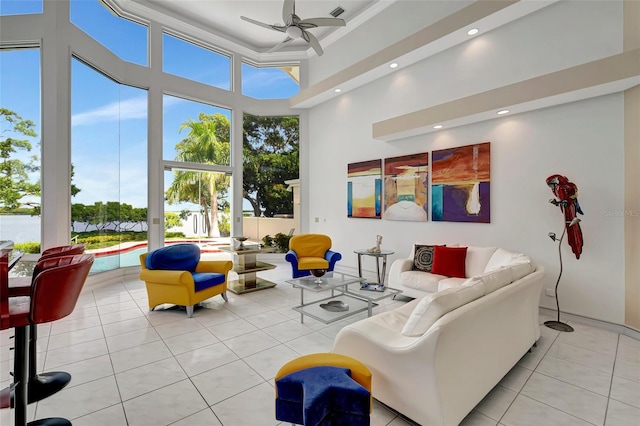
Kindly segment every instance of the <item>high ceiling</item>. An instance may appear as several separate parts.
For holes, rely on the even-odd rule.
[[[192,26],[221,47],[247,54],[259,55],[263,60],[267,50],[284,40],[285,34],[258,26],[243,20],[239,17],[244,16],[269,24],[283,25],[282,9],[284,0],[103,0],[117,10],[135,16],[149,17],[179,32],[186,32],[188,26]],[[295,12],[302,19],[321,17],[331,17],[331,12],[340,6],[345,12],[338,16],[346,21],[346,27],[321,27],[310,30],[324,47],[391,4],[394,0],[295,0]],[[297,39],[286,46],[280,53],[270,55],[280,57],[284,54],[291,58],[306,58],[314,53],[303,40]]]

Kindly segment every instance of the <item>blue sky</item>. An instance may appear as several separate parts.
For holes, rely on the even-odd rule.
[[[71,201],[75,203],[92,204],[96,201],[121,201],[140,207],[146,206],[147,176],[147,94],[145,90],[119,84],[77,60],[72,59],[72,161],[75,173],[74,181],[82,191]],[[71,21],[124,60],[147,66],[147,27],[114,16],[96,0],[71,0]],[[36,130],[39,136],[33,139],[34,151],[29,155],[40,154],[35,148],[41,137],[40,118],[40,53],[38,49],[0,50],[0,105],[37,123]],[[179,39],[165,35],[163,69],[167,72],[229,90],[230,71],[228,58],[197,46],[191,46]],[[165,95],[164,99],[163,158],[172,160],[175,156],[174,145],[187,134],[179,132],[179,125],[189,119],[196,119],[200,112],[211,114],[219,112],[230,117],[230,111]],[[256,98],[287,98],[298,92],[298,85],[283,72],[273,69],[259,68],[243,65],[243,93]],[[1,0],[0,14],[42,13],[42,0]],[[26,159],[27,154],[19,154],[17,158]],[[113,184],[118,178],[122,186]]]

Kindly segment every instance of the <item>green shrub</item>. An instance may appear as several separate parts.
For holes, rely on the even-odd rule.
[[[273,237],[267,235],[262,238],[263,243],[268,247],[275,247],[277,252],[282,253],[286,253],[289,249],[289,241],[291,236],[282,233],[278,233]]]
[[[91,249],[102,248],[117,245],[122,242],[141,241],[147,241],[147,232],[140,232],[128,231],[116,232],[110,230],[106,231],[94,231],[79,233],[75,233],[71,236],[76,239],[77,243],[81,243],[85,244],[87,249]]]
[[[165,238],[169,239],[173,239],[186,238],[185,234],[182,232],[165,232]]]
[[[269,235],[265,235],[262,239],[263,244],[267,247],[269,247],[273,246],[273,238]]]
[[[40,252],[40,243],[36,242],[26,242],[22,243],[15,243],[14,245],[14,249],[21,251],[28,254],[39,254]]]

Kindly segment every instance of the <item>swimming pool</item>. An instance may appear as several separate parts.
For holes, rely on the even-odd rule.
[[[140,264],[139,258],[140,254],[147,252],[147,247],[144,246],[133,249],[134,250],[123,251],[118,254],[100,255],[96,254],[93,265],[89,273],[99,273],[124,267],[135,266]]]

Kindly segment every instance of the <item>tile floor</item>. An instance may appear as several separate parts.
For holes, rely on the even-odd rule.
[[[346,321],[327,326],[307,318],[303,325],[291,307],[299,302],[299,291],[284,282],[290,274],[287,264],[280,263],[278,268],[262,273],[262,277],[279,283],[276,288],[238,296],[231,293],[227,304],[218,295],[189,320],[183,311],[147,311],[145,285],[135,277],[83,293],[73,314],[57,322],[39,327],[38,364],[43,371],[63,370],[72,373],[73,380],[62,392],[29,407],[29,419],[56,416],[68,418],[77,426],[242,425],[275,425],[273,376],[283,363],[304,354],[331,350],[333,338]],[[601,329],[574,323],[575,333],[561,333],[542,326],[540,341],[475,408],[464,421],[462,425],[585,425],[640,426],[640,341]],[[1,386],[8,386],[13,341],[8,330],[0,334]],[[370,424],[399,426],[415,424],[376,402]],[[373,312],[396,308],[409,299],[384,300]],[[0,410],[0,425],[12,424],[12,410]],[[349,321],[355,321],[367,314],[360,314]]]

